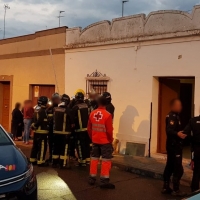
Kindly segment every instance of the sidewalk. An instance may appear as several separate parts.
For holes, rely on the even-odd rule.
[[[163,173],[166,161],[166,158],[163,156],[161,157],[157,155],[153,155],[153,158],[143,157],[130,156],[120,155],[115,155],[113,159],[112,158],[113,163],[113,167],[117,167],[121,170],[136,174],[143,176],[162,180],[163,178]],[[192,175],[192,171],[189,166],[189,161],[187,160],[183,160],[184,174],[181,183],[184,185],[189,186],[191,181]],[[27,145],[26,145],[21,141],[15,141],[16,145],[20,148],[20,146],[22,147],[31,148],[33,144]]]
[[[125,171],[129,172],[143,176],[149,177],[157,179],[163,179],[163,176],[162,176],[164,169],[166,161],[165,159],[157,158],[140,157],[132,156],[119,155],[115,155],[113,159],[113,166]],[[183,164],[184,170],[184,174],[182,178],[182,184],[189,186],[191,181],[192,175],[192,171],[189,166],[189,162],[184,161]]]

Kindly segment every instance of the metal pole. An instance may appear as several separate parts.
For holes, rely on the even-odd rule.
[[[5,39],[5,24],[6,12],[6,6],[4,6],[5,11],[4,14],[4,32],[3,39]]]
[[[60,26],[60,15],[61,13],[59,11],[59,28]]]
[[[151,144],[152,130],[152,103],[151,101],[150,108],[150,129],[149,142],[149,159],[151,156]]]
[[[124,8],[124,1],[122,1],[122,16],[123,18]]]

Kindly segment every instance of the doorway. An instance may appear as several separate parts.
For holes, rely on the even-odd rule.
[[[161,77],[163,78],[159,78],[159,90],[158,111],[158,142],[157,149],[158,153],[166,153],[166,138],[165,125],[165,121],[166,115],[170,112],[170,108],[169,103],[172,99],[177,98],[178,98],[182,101],[183,109],[180,115],[180,116],[182,128],[183,130],[188,123],[190,119],[190,118],[194,116],[194,96],[195,78],[193,77]],[[186,158],[190,158],[189,141],[185,140],[184,147],[184,157]]]
[[[10,122],[9,124],[10,116],[10,82],[6,82],[7,81],[3,82],[0,82],[0,106],[1,110],[0,115],[0,123],[6,131],[9,131],[9,126]]]
[[[37,105],[37,100],[39,96],[46,96],[51,99],[52,94],[55,93],[55,85],[31,85],[31,98],[33,102],[33,105]]]

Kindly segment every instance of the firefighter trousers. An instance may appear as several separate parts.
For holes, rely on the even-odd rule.
[[[101,168],[101,172],[100,177],[101,183],[105,183],[109,182],[109,179],[111,167],[111,161],[113,150],[112,144],[93,144],[92,149],[91,155],[90,172],[90,178],[92,179],[96,179],[97,173],[97,169],[99,161],[100,156],[102,157]]]
[[[76,135],[76,147],[78,155],[78,162],[81,164],[86,164],[86,159],[88,160],[90,157],[90,143],[88,139],[89,135],[88,137],[88,133],[87,131],[83,131],[81,132],[77,132]]]
[[[52,127],[50,128],[49,129],[48,139],[49,151],[49,160],[51,161],[52,160],[53,146],[54,136],[53,131],[53,127]]]
[[[45,163],[45,159],[47,148],[47,138],[48,134],[46,134],[34,133],[33,145],[32,147],[30,159],[30,162],[35,163],[36,161],[38,165],[41,165]]]
[[[62,167],[66,167],[68,163],[67,164],[70,149],[69,144],[70,146],[70,138],[71,134],[54,134],[54,141],[53,154],[52,159],[53,157],[53,164],[58,164]]]

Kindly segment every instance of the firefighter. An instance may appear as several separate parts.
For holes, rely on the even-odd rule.
[[[38,106],[42,107],[38,110],[40,111],[35,110],[37,111],[34,114],[33,124],[31,126],[32,130],[34,130],[34,134],[33,145],[30,158],[30,162],[39,166],[44,166],[45,164],[45,159],[47,148],[47,141],[48,133],[47,122],[46,107],[48,100],[48,98],[44,96],[42,96],[38,98]]]
[[[106,98],[107,102],[106,106],[106,110],[112,115],[112,118],[114,118],[114,114],[115,108],[112,103],[111,100],[112,102],[111,94],[109,92],[105,92],[101,95],[104,96]]]
[[[98,109],[94,110],[90,115],[88,123],[88,132],[93,144],[91,155],[90,173],[89,182],[90,185],[94,185],[96,181],[97,172],[97,168],[100,157],[101,155],[102,159],[101,167],[100,182],[100,188],[104,188],[113,189],[115,188],[115,185],[109,183],[109,178],[111,166],[111,161],[113,149],[112,145],[113,139],[113,134],[112,115],[107,111],[106,110],[107,100],[104,96],[100,96],[98,100],[98,105],[99,105]]]
[[[192,159],[191,166],[193,170],[193,175],[191,187],[192,192],[194,192],[197,190],[199,190],[200,174],[200,116],[198,116],[191,119],[186,127],[183,132],[185,134],[188,136],[192,144]]]
[[[68,158],[69,154],[70,137],[72,128],[74,127],[74,124],[72,115],[71,110],[68,106],[69,102],[70,104],[70,99],[68,95],[64,94],[63,94],[61,98],[61,103],[58,105],[59,106],[54,108],[54,139],[53,158],[53,167],[57,167],[58,163],[60,166],[60,168],[64,168],[69,166]]]
[[[49,130],[48,138],[49,148],[49,157],[48,162],[50,162],[51,164],[52,160],[53,144],[53,139],[54,141],[53,134],[53,116],[54,108],[57,107],[60,102],[60,95],[58,93],[54,93],[52,96],[51,101],[52,101],[52,105],[48,107],[46,111],[47,113],[48,126]]]
[[[166,144],[167,156],[167,160],[166,165],[163,176],[164,178],[164,184],[163,188],[162,193],[167,194],[165,193],[170,193],[175,196],[184,196],[185,194],[186,193],[179,191],[180,180],[183,174],[182,158],[183,140],[187,135],[182,133],[181,128],[181,123],[179,115],[182,109],[182,105],[179,99],[174,99],[170,102],[171,112],[167,115],[166,120],[166,128],[167,140]],[[170,179],[172,175],[173,173],[173,191],[170,187]]]
[[[86,165],[86,158],[89,159],[90,155],[90,147],[87,141],[88,135],[87,130],[87,126],[89,115],[88,107],[86,103],[84,101],[84,97],[83,93],[79,92],[75,95],[75,104],[73,108],[72,109],[75,125],[74,131],[75,130],[76,143],[76,147],[78,155],[78,166],[82,166],[85,167]]]

